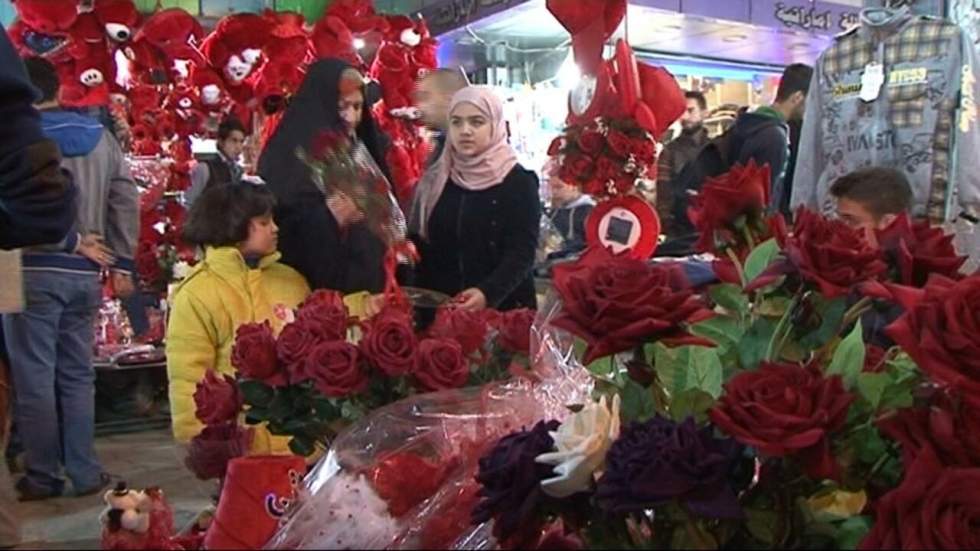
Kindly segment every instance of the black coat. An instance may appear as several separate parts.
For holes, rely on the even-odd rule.
[[[532,272],[538,240],[541,212],[537,175],[517,165],[498,186],[480,191],[468,191],[449,180],[429,218],[428,240],[417,239],[421,258],[416,274],[416,285],[451,295],[473,287],[480,289],[487,298],[488,306],[502,310],[536,306],[536,295]]]
[[[313,289],[332,289],[347,293],[360,291],[381,292],[384,285],[383,262],[385,246],[362,222],[342,230],[326,205],[324,196],[312,181],[309,169],[296,155],[297,148],[308,148],[320,131],[340,128],[342,124],[338,111],[339,82],[341,74],[350,65],[338,60],[328,59],[319,61],[310,66],[306,78],[287,109],[279,126],[260,157],[259,172],[277,198],[276,221],[280,229],[279,246],[283,262],[301,273]],[[357,133],[382,171],[388,176],[384,155],[386,142],[371,116],[370,108],[366,104]]]

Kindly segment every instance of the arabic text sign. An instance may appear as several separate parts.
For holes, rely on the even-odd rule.
[[[804,0],[789,0],[774,3],[769,9],[753,7],[753,23],[791,30],[800,30],[835,35],[859,25],[859,13],[852,7],[825,2],[808,2]]]

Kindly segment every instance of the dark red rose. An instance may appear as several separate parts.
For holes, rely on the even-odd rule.
[[[623,173],[615,178],[615,186],[617,193],[626,194],[632,191],[635,187],[636,181],[636,176],[633,174],[627,173]]]
[[[936,382],[956,390],[967,400],[980,406],[980,306],[980,275],[975,275],[957,282],[934,274],[923,289],[904,288],[904,292],[897,295],[906,311],[903,316],[886,329],[886,334],[907,352],[924,372]]]
[[[307,377],[312,380],[317,390],[327,397],[342,398],[364,391],[367,387],[369,380],[367,375],[361,367],[358,347],[344,341],[324,341],[315,345],[305,359],[304,366]]]
[[[595,175],[604,181],[613,180],[620,176],[624,173],[624,166],[622,163],[618,163],[611,158],[606,156],[602,156],[596,160],[595,167]]]
[[[328,290],[320,290],[313,293],[300,307],[297,314],[297,318],[305,323],[309,331],[322,340],[342,340],[346,338],[350,316],[342,295],[336,291]]]
[[[243,324],[237,329],[235,342],[232,349],[231,362],[241,377],[245,379],[259,380],[271,385],[278,385],[285,384],[285,375],[280,369],[276,349],[276,339],[268,322],[260,324]]]
[[[558,155],[564,146],[564,137],[556,137],[550,144],[547,153],[548,157],[554,157]]]
[[[642,139],[633,139],[631,142],[631,148],[630,152],[635,156],[637,161],[641,163],[650,164],[655,163],[657,159],[656,145],[652,140]]]
[[[227,465],[232,459],[247,455],[254,433],[253,429],[241,427],[236,423],[227,423],[219,425],[207,426],[191,440],[184,463],[199,480],[209,480],[223,478],[227,469]]]
[[[610,130],[607,137],[607,140],[612,151],[617,155],[624,159],[630,155],[632,142],[628,136],[622,132],[617,130]]]
[[[376,368],[389,377],[397,377],[410,373],[415,365],[417,342],[412,326],[411,315],[398,309],[387,309],[375,316],[365,327],[365,334],[360,343],[361,352]]]
[[[863,371],[867,373],[879,373],[884,371],[886,367],[886,361],[888,358],[888,350],[875,345],[870,344],[866,346],[865,363]]]
[[[792,234],[780,233],[776,235],[783,250],[783,260],[776,263],[749,285],[748,290],[754,290],[771,284],[785,274],[796,273],[804,280],[816,286],[826,298],[835,298],[847,294],[852,287],[869,281],[876,280],[885,274],[887,266],[883,260],[881,250],[867,241],[863,233],[837,220],[831,220],[804,208],[798,211]]]
[[[720,255],[718,245],[732,246],[738,249],[748,249],[749,245],[743,235],[743,231],[735,226],[739,223],[745,225],[747,230],[757,230],[764,227],[764,213],[769,204],[770,192],[770,170],[767,164],[759,168],[753,159],[747,166],[735,165],[726,173],[714,178],[708,178],[701,190],[691,201],[691,205],[688,209],[688,217],[701,235],[695,246],[699,252],[711,252]]]
[[[903,452],[903,462],[907,467],[911,466],[922,451],[929,448],[936,452],[938,458],[945,466],[968,467],[980,467],[980,409],[969,404],[959,404],[954,400],[941,394],[935,398],[932,406],[901,410],[877,423],[882,433],[900,444]]]
[[[316,158],[321,159],[349,145],[349,139],[345,133],[335,130],[326,130],[319,133],[314,139],[311,145],[310,150],[311,155]]]
[[[536,311],[529,309],[520,309],[502,313],[496,324],[498,332],[498,342],[503,349],[509,352],[529,356],[531,345],[531,328],[536,316]]]
[[[670,346],[693,344],[713,346],[711,341],[690,334],[686,326],[709,318],[713,315],[703,302],[678,276],[678,272],[669,268],[614,255],[602,248],[594,248],[587,251],[578,261],[554,267],[554,285],[562,299],[562,311],[553,323],[585,340],[588,345],[583,361],[587,365],[596,359],[622,352],[648,342],[658,341]]]
[[[940,227],[933,227],[926,221],[920,221],[913,224],[907,215],[903,214],[885,229],[878,232],[876,236],[891,270],[891,283],[871,282],[862,285],[861,291],[868,296],[890,301],[903,301],[897,294],[904,292],[899,286],[922,288],[932,274],[941,275],[954,280],[962,278],[961,268],[968,258],[957,254],[952,235],[947,235]]]
[[[310,324],[305,320],[297,320],[285,326],[279,336],[277,343],[277,357],[285,369],[292,384],[297,384],[309,379],[304,368],[304,363],[314,347],[321,341],[312,329]]]
[[[980,523],[980,493],[976,492],[980,484],[980,468],[944,467],[931,448],[926,448],[907,469],[901,485],[877,501],[875,508],[875,524],[857,548],[863,550],[890,549],[980,549],[980,532],[976,528]]]
[[[434,391],[458,388],[466,385],[469,377],[469,367],[460,344],[454,340],[442,338],[435,338],[422,340],[418,347],[417,364],[413,374],[424,390]]]
[[[845,391],[840,376],[825,377],[815,369],[789,364],[763,364],[759,369],[740,373],[725,384],[725,391],[718,403],[710,412],[710,417],[715,426],[742,443],[755,448],[762,454],[773,457],[795,456],[809,476],[817,480],[839,478],[839,466],[830,451],[830,435],[841,428],[846,421],[849,408],[855,397]]]
[[[569,171],[570,178],[566,179],[562,179],[569,182],[580,181],[589,178],[593,174],[594,168],[593,162],[589,157],[583,156],[575,156],[565,161],[567,164]]]
[[[392,516],[399,518],[436,493],[442,485],[450,471],[458,465],[457,461],[438,462],[429,460],[411,452],[397,452],[388,456],[369,472],[369,479],[378,495],[388,504],[388,509]]]
[[[606,141],[602,134],[593,130],[586,130],[579,136],[578,141],[579,148],[587,155],[593,157],[597,156],[602,151],[605,146]]]
[[[471,357],[475,352],[483,350],[486,343],[490,326],[490,311],[474,312],[451,308],[439,309],[434,322],[427,332],[430,337],[451,339],[457,341],[461,346],[465,357]]]
[[[207,425],[216,425],[237,419],[243,405],[243,397],[239,390],[234,378],[227,375],[220,375],[214,370],[208,370],[203,380],[199,382],[193,395],[196,408],[196,417],[203,423]]]

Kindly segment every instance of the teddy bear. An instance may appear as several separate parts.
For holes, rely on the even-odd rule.
[[[172,88],[164,103],[164,110],[174,115],[175,133],[181,139],[204,134],[205,113],[201,110],[200,100],[196,88],[185,82],[181,82]]]
[[[385,105],[388,110],[403,109],[412,106],[411,94],[417,80],[421,74],[436,67],[436,42],[431,36],[423,20],[415,21],[406,16],[389,16],[387,22],[384,38],[371,69],[370,75],[381,84]]]
[[[168,8],[157,12],[147,18],[130,42],[122,49],[130,63],[128,69],[133,82],[152,84],[165,84],[173,82],[181,77],[175,65],[176,60],[187,60],[193,63],[205,63],[200,49],[204,36],[203,28],[195,18],[182,9]]]
[[[139,26],[141,18],[133,0],[95,0],[94,12],[107,38],[115,44],[128,42],[134,36]]]
[[[106,507],[100,516],[102,527],[102,549],[111,550],[133,550],[152,549],[175,550],[183,548],[174,538],[175,533],[172,510],[166,501],[162,491],[157,488],[149,488],[144,491],[128,489],[125,482],[120,482],[115,489],[106,491],[103,497]]]
[[[325,13],[315,24],[312,34],[312,38],[317,58],[335,58],[343,60],[358,68],[363,68],[364,62],[354,45],[354,35],[342,19]]]
[[[307,66],[312,57],[312,44],[308,35],[304,28],[304,19],[302,15],[294,12],[284,12],[278,13],[267,11],[264,15],[273,25],[270,34],[270,39],[265,51],[267,59],[261,70],[254,73],[253,77],[255,94],[264,112],[271,115],[283,109],[287,98],[297,91],[304,78]]]

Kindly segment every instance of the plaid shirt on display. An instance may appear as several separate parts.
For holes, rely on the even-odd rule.
[[[901,11],[877,21],[862,15],[862,26],[839,36],[818,61],[808,97],[791,206],[807,205],[829,211],[834,207],[828,190],[837,178],[865,166],[891,166],[907,173],[915,195],[915,214],[940,222],[956,217],[961,211],[980,212],[980,129],[976,123],[977,55],[959,26],[947,21]],[[872,63],[882,64],[885,80],[878,97],[870,103],[859,98],[864,71]]]

